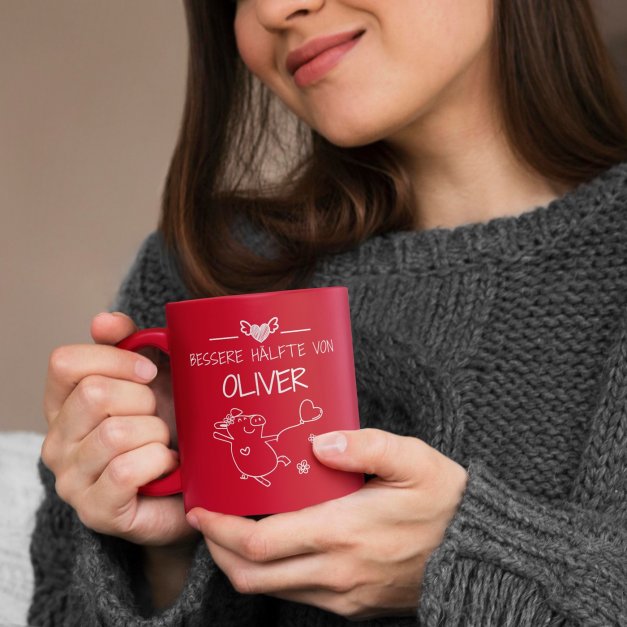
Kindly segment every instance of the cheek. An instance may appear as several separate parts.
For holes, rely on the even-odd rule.
[[[390,42],[388,49],[393,51],[390,68],[387,76],[390,87],[405,98],[414,99],[418,108],[427,107],[459,84],[468,84],[461,77],[473,75],[474,70],[470,71],[471,67],[480,67],[487,52],[486,45],[489,40],[492,26],[491,0],[442,0],[420,3],[421,11],[414,9],[405,22],[397,22],[394,29],[386,29],[386,33],[394,31],[398,36],[395,42]]]
[[[423,7],[418,12],[415,7],[406,20],[397,22],[385,31],[396,33],[395,40],[390,42],[391,46],[398,48],[402,55],[408,62],[413,60],[417,69],[428,70],[432,67],[444,66],[474,55],[488,36],[490,28],[490,17],[487,10],[490,3],[485,0],[442,0],[442,2],[431,2],[415,5]]]
[[[239,54],[242,60],[249,70],[261,80],[267,82],[274,68],[273,48],[269,37],[264,36],[264,33],[244,19],[239,18],[239,14],[234,23],[234,30]]]
[[[277,68],[275,57],[275,48],[276,44],[270,35],[255,23],[251,23],[250,16],[246,16],[241,9],[235,21],[234,27],[238,51],[243,62],[251,73],[257,77],[271,91],[294,113],[302,119],[305,114],[289,84],[290,79],[281,68]]]

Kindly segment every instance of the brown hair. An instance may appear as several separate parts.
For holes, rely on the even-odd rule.
[[[389,231],[415,229],[415,203],[410,179],[389,147],[381,141],[359,147],[338,147],[291,115],[293,134],[287,133],[289,116],[276,97],[248,71],[237,52],[233,27],[235,3],[184,0],[189,37],[188,77],[182,125],[165,183],[159,228],[190,294],[195,297],[305,287],[319,256],[350,249],[369,237]],[[492,49],[500,107],[512,150],[523,162],[547,178],[571,186],[587,181],[611,166],[627,159],[627,105],[615,68],[604,45],[589,0],[495,0]],[[269,258],[245,247],[233,229],[235,220],[242,217],[272,240],[277,252]],[[286,156],[281,176],[272,183],[262,177],[265,168],[274,142],[274,154]]]

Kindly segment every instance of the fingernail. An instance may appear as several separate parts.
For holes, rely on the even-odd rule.
[[[200,531],[200,525],[198,519],[195,514],[189,513],[186,516],[189,525],[198,531]]]
[[[134,369],[137,376],[142,379],[146,381],[150,381],[156,376],[157,372],[157,368],[155,364],[151,361],[143,359],[139,359],[135,363]]]
[[[344,434],[337,432],[332,432],[316,436],[313,441],[313,445],[315,452],[322,453],[343,453],[347,447],[347,439]]]

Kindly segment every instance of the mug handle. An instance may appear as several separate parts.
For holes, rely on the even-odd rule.
[[[150,328],[135,332],[116,344],[116,347],[131,351],[135,351],[141,348],[150,346],[158,348],[169,355],[169,348],[167,332],[167,328]],[[152,496],[166,496],[181,493],[182,489],[181,467],[180,464],[177,468],[164,477],[158,478],[144,485],[139,487],[138,492],[143,495]]]

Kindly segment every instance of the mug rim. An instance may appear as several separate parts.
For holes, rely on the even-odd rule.
[[[318,291],[339,290],[348,290],[347,286],[324,286],[312,288],[302,288],[261,292],[239,294],[235,294],[184,300],[170,302],[166,303],[166,308],[173,308],[186,305],[189,306],[202,303],[204,301],[210,301],[236,299],[252,299],[276,295]]]

